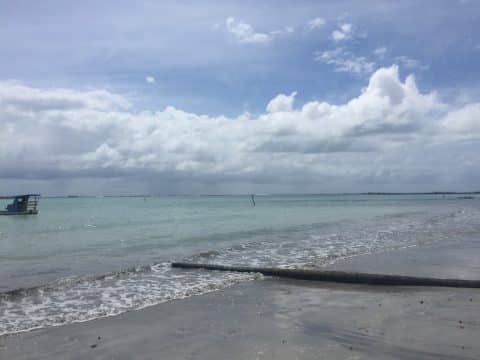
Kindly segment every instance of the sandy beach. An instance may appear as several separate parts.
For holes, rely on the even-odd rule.
[[[290,360],[327,359],[480,360],[480,70],[480,0],[421,1],[369,0],[227,1],[155,0],[122,1],[0,0],[0,140],[0,360],[158,360]]]
[[[0,359],[258,359],[477,359],[480,355],[480,291],[476,289],[368,286],[332,284],[266,278],[262,280],[244,283],[225,290],[163,304],[109,318],[34,331],[0,338]],[[472,279],[480,278],[479,244],[473,240],[432,246],[417,247],[349,258],[328,267],[333,269]]]

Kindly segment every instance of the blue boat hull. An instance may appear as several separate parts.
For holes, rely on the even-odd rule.
[[[19,212],[11,211],[0,211],[0,215],[31,215],[38,214],[38,210],[32,210],[30,211],[23,211]]]

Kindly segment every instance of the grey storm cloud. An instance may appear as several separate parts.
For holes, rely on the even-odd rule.
[[[267,104],[265,113],[256,116],[242,114],[234,118],[193,114],[170,106],[158,112],[136,110],[126,97],[103,90],[84,90],[35,88],[15,82],[0,82],[0,179],[88,179],[131,178],[155,181],[214,183],[287,183],[291,190],[304,183],[319,184],[341,178],[345,185],[399,181],[421,183],[426,181],[434,185],[432,178],[449,185],[461,180],[451,177],[452,167],[478,168],[479,161],[475,155],[480,137],[480,103],[453,105],[441,102],[434,93],[419,92],[412,74],[402,81],[399,76],[398,67],[394,65],[374,72],[360,94],[342,105],[318,101],[307,102],[300,107],[294,107],[296,93],[278,95]],[[448,154],[442,159],[449,162],[439,166],[421,159],[443,153]],[[459,143],[467,144],[468,151],[449,151]],[[479,177],[470,169],[465,176],[472,180]]]

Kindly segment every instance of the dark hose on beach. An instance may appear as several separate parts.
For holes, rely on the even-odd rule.
[[[215,270],[222,271],[243,272],[260,273],[266,276],[272,276],[304,280],[344,283],[376,285],[405,286],[424,286],[447,287],[470,288],[480,288],[480,280],[445,279],[437,278],[416,277],[396,275],[373,274],[352,272],[332,271],[293,269],[274,268],[248,267],[227,266],[221,265],[174,262],[171,267],[177,268]]]

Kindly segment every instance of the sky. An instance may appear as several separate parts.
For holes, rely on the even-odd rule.
[[[50,195],[306,193],[357,192],[472,191],[480,189],[480,0],[428,1],[110,1],[0,1],[0,194],[35,192]]]

